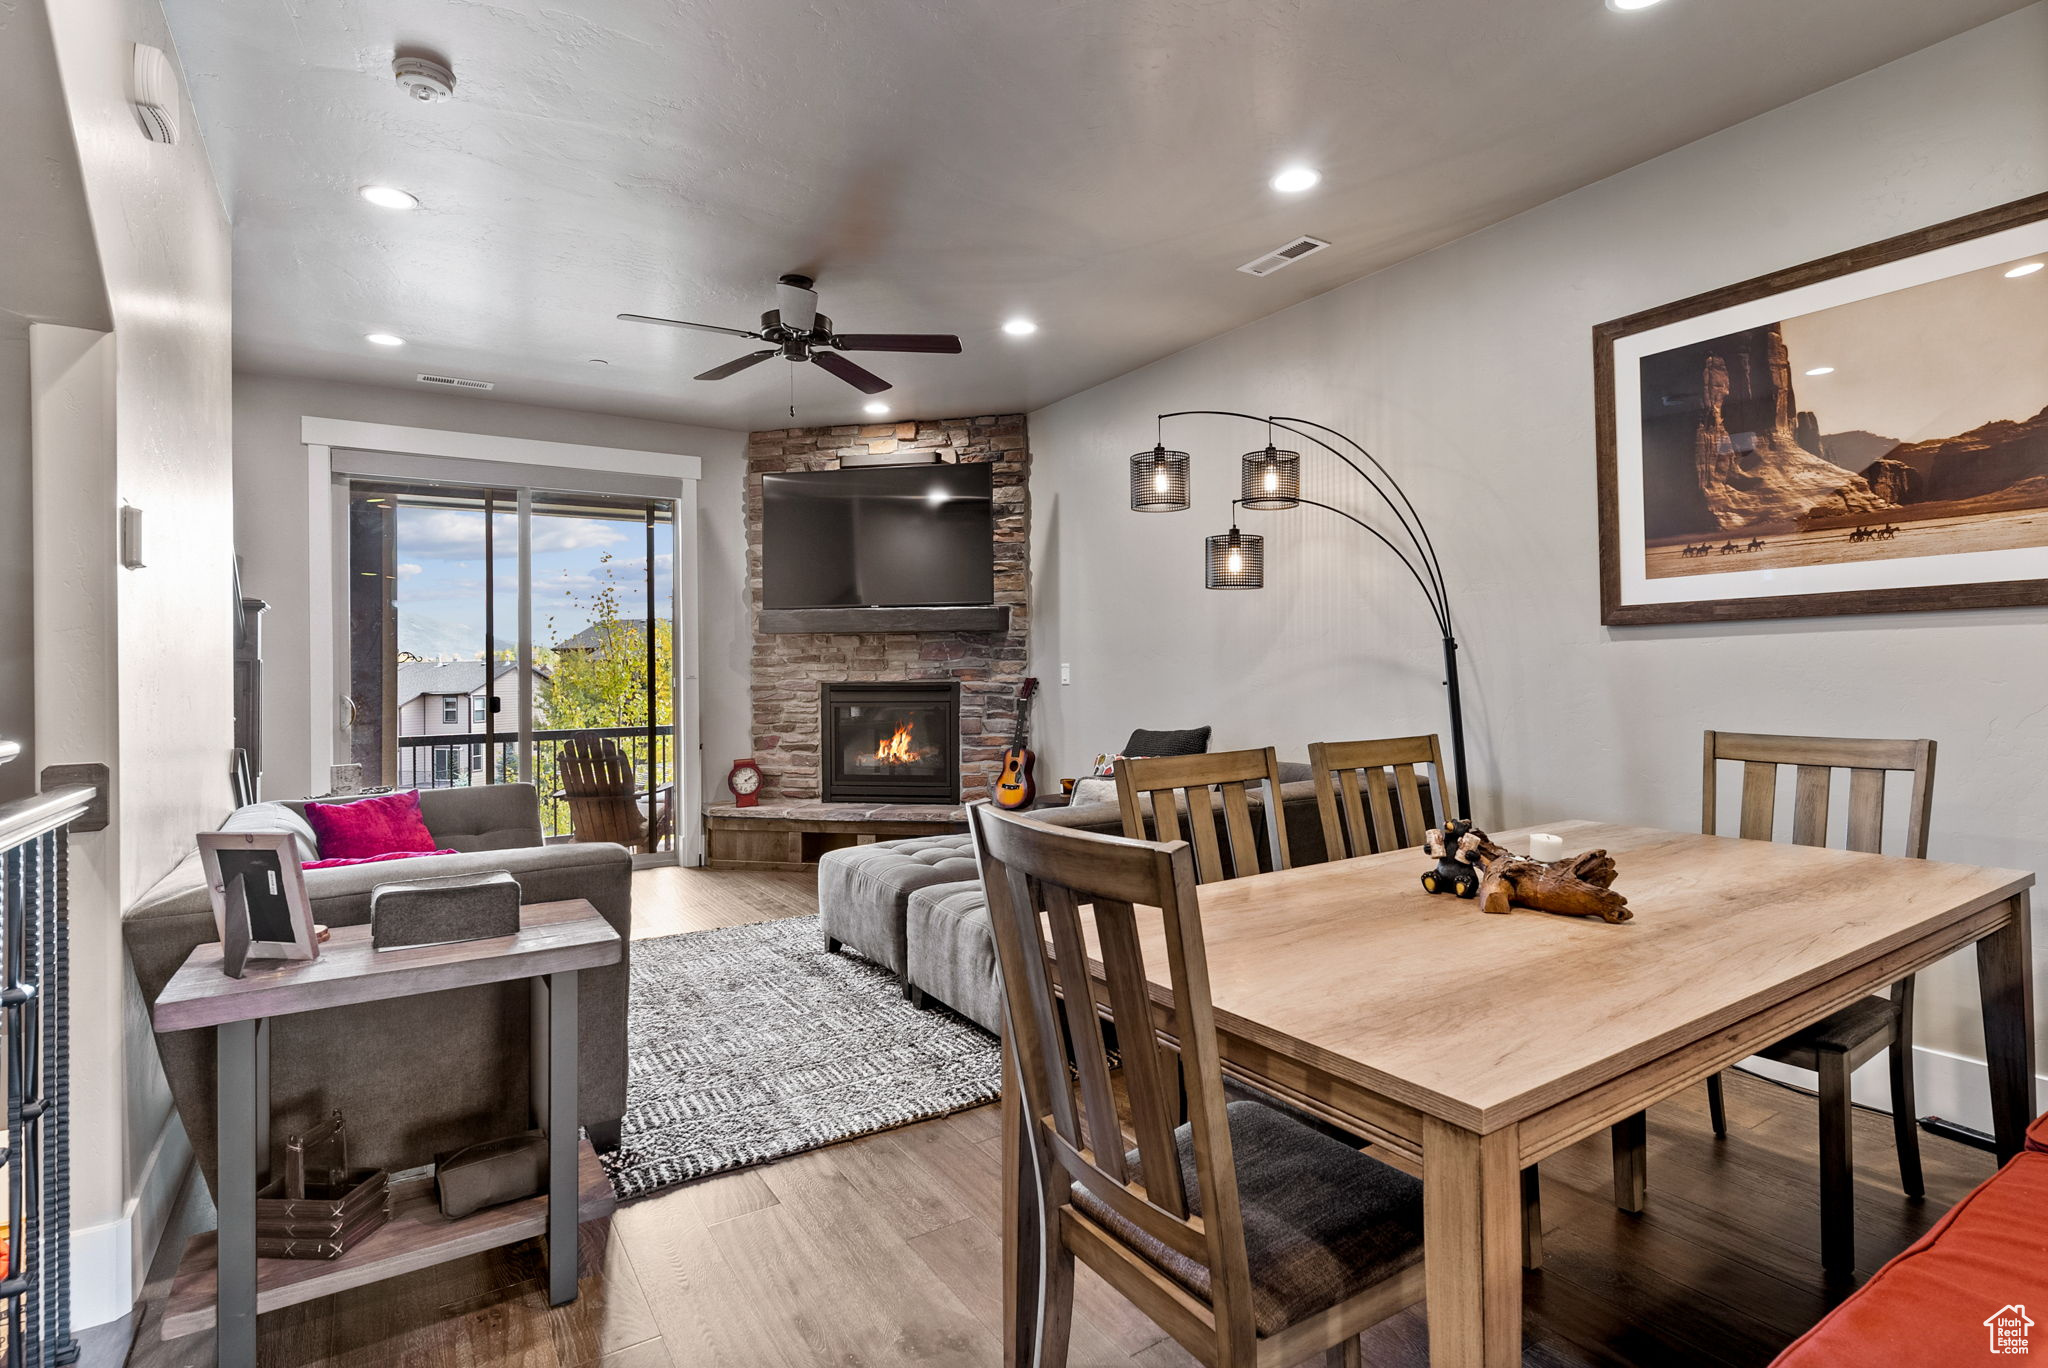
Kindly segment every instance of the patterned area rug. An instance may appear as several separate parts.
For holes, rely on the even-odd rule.
[[[979,1027],[943,1009],[919,1010],[902,999],[895,975],[850,956],[826,954],[816,916],[642,940],[633,945],[628,1030],[629,1088],[620,1149],[603,1158],[616,1194],[623,1199],[645,1196],[684,1182],[992,1101],[999,1096],[1000,1044]]]

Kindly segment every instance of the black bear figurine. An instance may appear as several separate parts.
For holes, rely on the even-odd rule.
[[[1429,830],[1424,845],[1424,853],[1437,858],[1437,865],[1421,876],[1422,886],[1431,894],[1450,893],[1460,898],[1473,898],[1479,888],[1481,872],[1474,864],[1475,852],[1480,839],[1466,840],[1477,830],[1471,821],[1452,818],[1443,828]]]

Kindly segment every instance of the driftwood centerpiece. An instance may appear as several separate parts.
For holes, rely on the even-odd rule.
[[[1611,891],[1618,869],[1605,850],[1593,850],[1571,858],[1545,863],[1511,853],[1469,822],[1456,820],[1429,831],[1423,850],[1438,863],[1421,877],[1424,888],[1431,893],[1448,892],[1462,898],[1478,897],[1481,912],[1505,915],[1513,905],[1561,915],[1601,918],[1612,924],[1633,919],[1624,896]]]

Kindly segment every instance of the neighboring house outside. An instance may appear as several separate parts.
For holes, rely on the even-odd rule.
[[[501,763],[509,763],[518,732],[518,674],[514,663],[497,664],[487,693],[483,661],[401,661],[398,667],[399,738],[447,738],[450,744],[399,745],[398,782],[407,786],[446,787],[481,782],[480,772],[488,768],[484,742],[486,699],[495,695],[499,705],[492,729]],[[538,697],[534,725],[545,727]],[[548,672],[536,666],[536,674],[545,678]]]
[[[472,661],[401,661],[398,668],[398,693],[400,709],[399,736],[479,735],[486,730],[484,716],[485,692],[483,663]],[[494,731],[501,736],[517,733],[517,667],[509,662],[498,665],[490,689],[500,701]],[[548,671],[536,666],[536,674],[545,679]],[[537,710],[536,726],[545,725]]]

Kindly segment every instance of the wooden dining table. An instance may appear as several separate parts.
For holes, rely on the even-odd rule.
[[[1418,878],[1430,862],[1413,849],[1206,884],[1198,896],[1225,1073],[1373,1142],[1373,1152],[1422,1175],[1430,1361],[1441,1368],[1521,1364],[1524,1170],[1820,1018],[1974,943],[1999,1160],[2018,1152],[2033,1109],[2034,1043],[2028,910],[2032,873],[1584,821],[1543,825],[1564,838],[1567,853],[1607,848],[1634,919],[1616,924],[1526,911],[1487,916],[1473,902],[1425,893]],[[1015,1086],[1004,1088],[1005,1365],[1036,1365],[1034,1250],[1042,1217],[1020,1148]],[[1165,964],[1160,926],[1139,917],[1147,965]],[[1526,830],[1495,834],[1509,849],[1526,849]],[[1155,976],[1155,1004],[1168,996]]]

